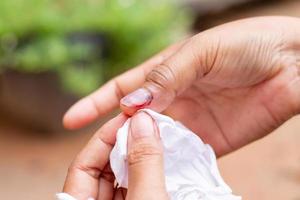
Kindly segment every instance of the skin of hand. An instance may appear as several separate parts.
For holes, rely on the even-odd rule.
[[[114,183],[115,179],[109,164],[109,156],[115,142],[117,129],[121,127],[127,118],[123,113],[119,115],[100,128],[85,147],[74,160],[69,169],[63,191],[69,194],[78,200],[86,200],[90,198],[97,200],[126,200],[158,200],[167,200],[168,197],[165,186],[162,145],[156,124],[150,116],[144,112],[139,112],[133,116],[130,124],[130,128],[128,136],[128,190],[121,188],[115,188]]]
[[[207,143],[212,145],[218,156],[224,155],[266,135],[300,112],[300,19],[287,17],[260,17],[241,20],[219,26],[200,33],[180,43],[173,45],[138,67],[134,68],[115,78],[90,95],[77,102],[64,116],[64,126],[71,129],[79,128],[112,111],[120,105],[124,113],[131,115],[140,108],[145,107],[168,115],[180,121],[195,132]]]

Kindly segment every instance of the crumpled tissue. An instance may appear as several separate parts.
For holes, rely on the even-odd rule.
[[[147,112],[156,121],[160,134],[163,145],[164,155],[164,168],[166,183],[166,188],[171,200],[241,200],[241,197],[232,195],[232,191],[229,187],[223,180],[220,174],[217,166],[216,157],[214,152],[210,145],[206,144],[194,133],[185,127],[179,122],[175,121],[169,117],[155,112],[148,109],[143,109],[139,111]],[[112,170],[120,187],[128,188],[127,149],[127,138],[130,122],[129,118],[122,127],[118,130],[117,135],[116,143],[110,155],[110,162]]]

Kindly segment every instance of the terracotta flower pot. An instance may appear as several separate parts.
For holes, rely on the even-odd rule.
[[[27,74],[14,71],[5,71],[0,77],[0,103],[1,115],[5,117],[14,119],[17,122],[27,126],[28,127],[45,131],[58,131],[63,129],[61,121],[64,113],[71,104],[75,102],[77,98],[63,91],[61,88],[58,80],[56,74],[52,73]]]

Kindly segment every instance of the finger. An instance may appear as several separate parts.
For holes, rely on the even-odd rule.
[[[104,169],[108,162],[110,153],[115,140],[117,130],[123,125],[127,118],[125,115],[121,114],[116,117],[104,125],[92,138],[83,150],[79,154],[75,159],[69,169],[63,191],[73,196],[77,199],[87,199],[91,197],[93,198],[97,197],[99,185],[99,180]]]
[[[171,104],[175,97],[179,95],[189,87],[196,79],[201,77],[205,74],[207,70],[202,63],[204,56],[201,55],[201,51],[198,49],[203,40],[196,39],[191,39],[167,59],[147,74],[146,80],[142,87],[138,88],[138,89],[122,98],[120,103],[121,108],[126,114],[131,115],[141,108],[149,108],[159,112],[163,111]]]
[[[125,95],[131,92],[141,86],[145,81],[146,75],[156,66],[163,62],[167,58],[171,55],[175,53],[186,41],[182,41],[171,46],[139,66],[130,70],[115,78],[110,81],[101,87],[101,88],[90,95],[82,99],[72,106],[66,113],[64,117],[63,122],[64,126],[69,129],[76,129],[81,127],[110,112],[118,106],[121,98]]]
[[[123,188],[116,188],[114,195],[113,200],[125,200],[126,198],[126,190]]]
[[[159,134],[155,124],[153,120],[149,115],[144,112],[139,112],[133,116],[131,120],[130,129],[128,139],[128,158],[127,156],[128,164],[128,194],[127,198],[131,200],[140,199],[138,200],[149,199],[167,199],[167,195],[165,185],[164,173],[163,160],[163,152]]]
[[[100,176],[99,186],[98,199],[96,200],[111,200],[113,199],[114,189],[114,184],[115,178],[113,173],[110,167],[109,162],[106,167],[104,169]]]

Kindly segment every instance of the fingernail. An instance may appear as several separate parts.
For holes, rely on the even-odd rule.
[[[122,98],[120,102],[121,104],[126,106],[129,107],[142,107],[150,104],[152,100],[152,94],[147,90],[143,88],[140,88]]]
[[[130,129],[130,133],[133,138],[136,138],[147,137],[155,134],[154,123],[153,119],[147,114],[144,112],[139,112],[133,116],[131,120]]]

